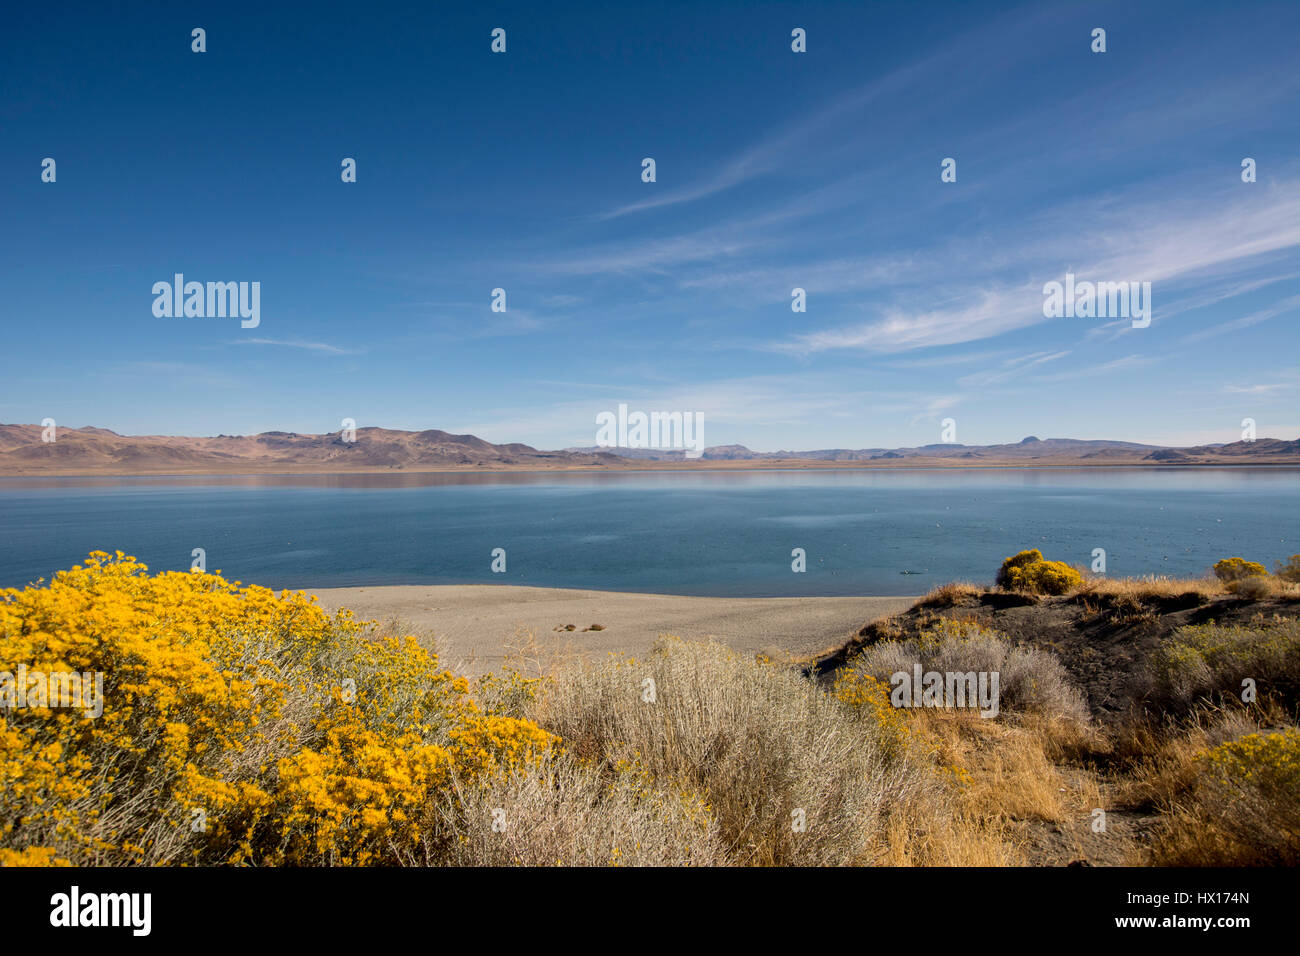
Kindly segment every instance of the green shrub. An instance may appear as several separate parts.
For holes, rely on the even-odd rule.
[[[1024,591],[1037,594],[1061,595],[1082,584],[1082,576],[1078,571],[1063,562],[1044,560],[1041,552],[1037,549],[1028,549],[1006,559],[999,570],[996,581],[998,585],[1008,590]]]
[[[1244,680],[1252,681],[1260,698],[1275,699],[1285,707],[1294,707],[1300,700],[1300,622],[1293,618],[1256,626],[1205,624],[1183,626],[1163,642],[1151,659],[1156,699],[1165,705],[1189,706],[1199,699],[1241,700]]]

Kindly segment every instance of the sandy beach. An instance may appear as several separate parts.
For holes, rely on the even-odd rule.
[[[688,639],[714,638],[744,653],[773,652],[795,657],[810,655],[844,641],[869,621],[905,610],[918,599],[909,597],[714,598],[495,585],[393,586],[309,589],[326,609],[351,608],[359,618],[398,623],[411,633],[434,638],[446,664],[461,673],[478,674],[498,668],[509,649],[519,646],[530,632],[545,650],[599,660],[611,653],[643,654],[660,634],[669,633]]]

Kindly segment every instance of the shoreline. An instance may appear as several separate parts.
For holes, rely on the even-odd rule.
[[[683,467],[680,463],[640,464],[635,467],[615,467],[597,468],[586,466],[530,468],[465,466],[440,468],[378,468],[346,470],[242,471],[153,471],[123,472],[94,470],[48,473],[38,470],[0,474],[0,480],[46,479],[213,478],[373,478],[379,476],[468,475],[554,475],[558,474],[621,475],[668,472],[820,471],[948,471],[1075,469],[1146,470],[1157,469],[1180,470],[1216,468],[1300,469],[1300,462],[1292,460],[1155,462],[1133,461],[1104,462],[1088,461],[991,461],[974,464],[944,460],[931,464],[794,460],[784,459],[767,464],[750,462],[711,462],[707,465]]]
[[[660,634],[670,633],[687,640],[716,639],[742,654],[766,653],[779,658],[807,658],[843,642],[871,621],[907,610],[920,596],[880,597],[704,597],[507,585],[384,585],[322,589],[302,588],[330,613],[346,606],[359,618],[433,639],[445,667],[472,676],[499,669],[506,655],[533,640],[543,656],[578,657],[597,662],[614,653],[644,656]]]

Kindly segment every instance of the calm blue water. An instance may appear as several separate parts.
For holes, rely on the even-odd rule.
[[[1300,471],[1263,469],[745,472],[529,475],[518,474],[128,479],[0,479],[0,586],[19,586],[81,561],[89,550],[125,550],[156,570],[189,568],[192,548],[205,548],[208,568],[245,582],[292,588],[377,584],[496,583],[725,596],[915,594],[950,579],[991,580],[1002,558],[1024,547],[1038,547],[1049,557],[1087,566],[1094,548],[1105,548],[1110,575],[1201,574],[1219,557],[1238,554],[1268,564],[1300,549]],[[506,548],[507,574],[490,573],[491,551]],[[791,573],[791,549],[807,550],[807,573]]]

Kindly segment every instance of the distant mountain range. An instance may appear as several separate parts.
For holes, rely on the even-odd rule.
[[[493,444],[471,435],[454,435],[440,430],[406,431],[377,428],[357,428],[354,441],[345,441],[342,432],[315,435],[275,431],[249,436],[184,437],[172,436],[124,436],[103,428],[57,429],[54,442],[43,442],[41,425],[0,425],[0,475],[271,473],[280,472],[328,473],[403,470],[437,470],[467,468],[534,468],[619,466],[620,460],[613,455],[540,451],[524,444]]]
[[[933,444],[904,448],[830,449],[802,451],[755,452],[740,444],[707,447],[699,459],[707,461],[739,461],[794,460],[836,462],[882,462],[923,459],[953,463],[993,463],[1043,461],[1058,459],[1108,464],[1118,462],[1194,462],[1244,460],[1256,462],[1266,459],[1284,461],[1300,457],[1300,439],[1289,441],[1270,439],[1179,448],[1110,440],[1042,439],[1031,436],[1016,443],[981,446],[957,444]],[[619,456],[645,461],[684,461],[683,450],[609,449]],[[567,452],[588,453],[599,450],[594,448],[568,448]]]
[[[395,471],[609,469],[720,467],[902,467],[914,466],[941,467],[1097,465],[1300,464],[1300,440],[1261,439],[1249,442],[1174,448],[1125,442],[1027,438],[1015,444],[981,446],[938,444],[906,448],[834,449],[807,451],[755,452],[741,445],[709,446],[698,460],[684,460],[684,452],[618,448],[574,448],[545,452],[524,444],[493,444],[471,435],[455,435],[439,430],[407,431],[370,427],[356,429],[354,441],[345,441],[343,433],[311,434],[268,432],[250,436],[182,437],[178,436],[124,436],[103,428],[58,429],[52,442],[43,441],[40,425],[0,425],[0,476],[51,475],[123,475],[388,472]]]

